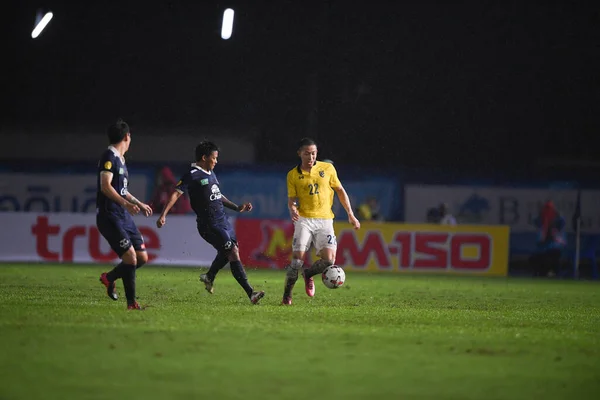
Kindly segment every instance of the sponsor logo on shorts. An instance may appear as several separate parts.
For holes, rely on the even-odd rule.
[[[121,239],[119,243],[120,247],[124,249],[128,247],[130,242],[129,241],[128,239],[124,238],[125,239]]]
[[[230,250],[231,249],[233,245],[232,241],[227,241],[224,245],[224,249],[226,250]]]

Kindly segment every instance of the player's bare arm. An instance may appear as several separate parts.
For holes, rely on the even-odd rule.
[[[251,203],[244,203],[240,205],[236,205],[236,204],[232,202],[223,195],[221,199],[224,207],[241,213],[242,212],[247,212],[251,211],[253,207]]]
[[[126,198],[129,202],[133,204],[138,206],[143,212],[146,217],[148,217],[152,215],[153,211],[151,207],[137,199],[136,197],[129,193],[127,193]]]
[[[183,193],[177,190],[175,190],[171,195],[168,201],[160,215],[156,223],[157,227],[160,228],[165,225],[166,221],[166,216],[170,210],[181,196]]]
[[[108,171],[102,171],[100,177],[101,192],[111,200],[127,209],[128,212],[132,214],[137,214],[140,210],[139,206],[128,201],[119,195],[119,193],[112,187],[111,182],[113,177],[113,173]]]
[[[290,213],[290,216],[293,222],[294,222],[298,221],[299,217],[298,209],[297,206],[298,202],[298,198],[294,197],[288,197],[288,209]]]
[[[343,186],[333,188],[337,194],[340,200],[340,202],[346,211],[348,215],[348,221],[357,231],[360,227],[360,223],[354,215],[351,205],[349,197]]]

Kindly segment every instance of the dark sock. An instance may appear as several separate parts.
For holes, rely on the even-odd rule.
[[[304,275],[309,278],[315,275],[320,274],[328,267],[333,264],[329,261],[325,260],[321,259],[321,260],[316,261],[312,266],[305,270]]]
[[[117,280],[118,279],[122,278],[122,269],[120,269],[120,266],[123,264],[121,263],[107,273],[107,279],[111,282],[113,282]]]
[[[136,287],[135,283],[136,277],[136,269],[134,265],[127,264],[121,263],[117,268],[122,271],[123,284],[128,305],[134,304],[136,300]]]
[[[249,297],[253,294],[253,288],[249,283],[243,266],[240,261],[230,261],[230,267],[232,274],[241,287],[242,287]]]
[[[292,291],[295,284],[298,279],[298,275],[299,273],[297,269],[293,269],[289,264],[287,267],[286,265],[286,275],[284,287],[284,292],[283,297],[292,297]]]
[[[140,268],[144,265],[146,264],[144,263],[138,263],[135,268],[136,268],[136,270]]]
[[[211,282],[213,282],[216,277],[217,273],[229,262],[228,258],[225,254],[218,253],[214,260],[213,261],[206,275]]]

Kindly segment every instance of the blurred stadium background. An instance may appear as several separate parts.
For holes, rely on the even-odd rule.
[[[375,197],[379,216],[354,233],[346,223],[346,215],[336,198],[335,211],[339,247],[337,263],[354,275],[397,278],[401,273],[471,276],[532,276],[529,258],[538,251],[539,231],[534,222],[545,202],[552,200],[564,219],[566,238],[556,279],[598,279],[596,257],[600,233],[599,91],[600,45],[597,8],[591,4],[499,2],[409,2],[353,3],[334,0],[311,3],[285,0],[280,2],[205,1],[199,2],[146,1],[109,4],[101,2],[45,2],[55,16],[37,39],[30,38],[39,4],[29,0],[9,5],[4,16],[2,92],[5,98],[0,129],[0,258],[15,283],[20,272],[7,265],[50,264],[105,266],[117,261],[95,227],[96,160],[107,145],[105,128],[120,116],[130,124],[133,142],[126,157],[130,175],[130,193],[159,209],[162,196],[193,161],[193,149],[200,140],[211,139],[222,148],[216,171],[224,194],[235,202],[252,201],[253,213],[231,216],[240,239],[243,262],[252,270],[279,270],[289,261],[292,228],[286,207],[286,173],[297,161],[295,142],[307,135],[319,142],[319,160],[332,160],[356,210]],[[210,265],[215,252],[197,236],[193,214],[172,215],[165,229],[156,229],[155,218],[136,217],[147,243],[151,266],[194,267]],[[552,343],[553,318],[568,326],[571,319],[549,312],[540,331],[552,346],[570,336],[569,331]],[[227,41],[220,38],[222,13],[227,6],[235,10],[233,33]],[[440,225],[432,215],[443,202],[457,221],[457,226]],[[582,315],[597,313],[587,298],[578,302]],[[592,343],[591,328],[582,321],[586,346]],[[510,312],[528,302],[525,290]],[[555,292],[539,289],[539,297]],[[503,288],[494,287],[500,300]],[[539,304],[531,304],[533,316]]]

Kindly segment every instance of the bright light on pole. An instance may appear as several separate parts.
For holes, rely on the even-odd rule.
[[[234,10],[230,8],[229,8],[224,11],[222,25],[221,35],[222,39],[226,40],[230,38],[232,34],[234,15]]]
[[[47,12],[40,20],[39,15],[36,19],[36,25],[33,30],[31,34],[32,38],[34,39],[38,37],[53,17],[53,13],[51,12]]]

